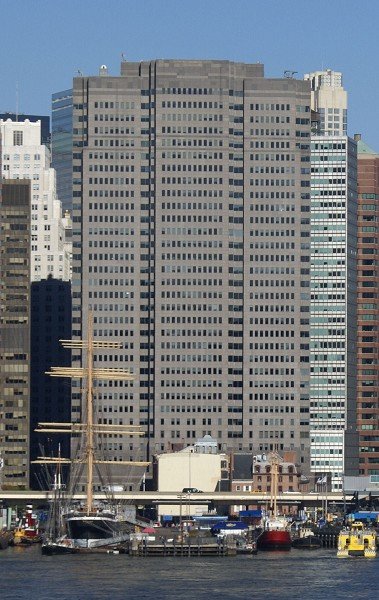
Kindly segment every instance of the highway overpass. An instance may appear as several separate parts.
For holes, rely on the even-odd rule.
[[[143,491],[134,492],[117,492],[113,493],[114,498],[118,501],[141,506],[160,504],[181,504],[181,503],[198,505],[205,504],[211,504],[216,507],[220,505],[252,505],[256,504],[265,505],[270,503],[270,494],[255,492],[214,492],[194,493]],[[344,497],[342,493],[330,492],[326,494],[314,493],[282,493],[277,496],[278,504],[300,504],[304,506],[321,506],[326,499],[330,503],[344,503]],[[0,501],[9,505],[18,505],[30,503],[35,504],[42,504],[49,501],[54,494],[50,491],[10,491],[0,490]],[[107,495],[103,492],[94,493],[94,500],[106,500]],[[85,493],[78,493],[74,495],[74,500],[85,502]],[[350,500],[351,494],[345,500]]]

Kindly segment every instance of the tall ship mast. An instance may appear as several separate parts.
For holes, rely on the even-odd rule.
[[[289,525],[285,517],[278,515],[277,503],[279,468],[282,459],[276,449],[270,453],[269,457],[271,469],[271,512],[270,516],[266,521],[264,530],[257,539],[257,548],[260,550],[291,550],[291,538],[289,530]]]
[[[62,464],[71,464],[71,475],[70,492],[74,495],[75,487],[73,474],[75,466],[84,467],[85,477],[85,505],[79,508],[68,502],[63,517],[66,531],[55,540],[49,539],[44,547],[51,553],[63,551],[74,551],[81,548],[97,548],[103,546],[111,546],[127,538],[129,532],[125,522],[120,519],[114,499],[105,506],[101,506],[94,501],[94,471],[101,465],[120,465],[138,467],[146,467],[149,463],[145,461],[109,460],[99,454],[101,449],[98,439],[116,435],[143,437],[144,433],[139,425],[115,425],[97,422],[95,418],[94,397],[94,381],[101,380],[133,381],[133,376],[128,369],[118,368],[99,368],[94,365],[94,356],[97,350],[119,348],[122,343],[111,340],[96,340],[93,336],[93,322],[92,313],[88,314],[88,331],[86,340],[61,340],[63,347],[82,351],[86,354],[85,367],[53,367],[45,374],[55,377],[79,378],[86,383],[83,389],[85,397],[82,408],[83,418],[81,422],[59,423],[39,423],[36,431],[43,433],[62,433],[72,435],[79,438],[76,456],[72,459],[59,457],[39,457],[34,463],[55,465],[59,474]],[[107,490],[112,492],[112,486],[106,486]]]

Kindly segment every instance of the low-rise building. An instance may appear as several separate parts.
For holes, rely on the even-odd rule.
[[[197,441],[193,446],[189,446],[177,452],[159,454],[154,457],[154,478],[155,486],[158,491],[177,491],[180,502],[176,505],[158,505],[158,515],[185,516],[191,516],[208,511],[208,503],[200,503],[195,506],[189,502],[197,493],[201,501],[201,492],[213,492],[221,489],[222,481],[228,481],[229,465],[229,459],[227,455],[218,452],[217,441],[207,435]]]
[[[234,453],[231,458],[231,478],[230,489],[234,492],[260,492],[264,495],[271,494],[272,488],[272,468],[268,454],[255,455],[241,452],[242,453]],[[294,492],[308,491],[310,480],[301,473],[296,461],[296,453],[292,451],[285,451],[279,464],[278,489],[278,494],[286,493],[290,494]],[[255,500],[251,504],[240,506],[232,506],[232,513],[237,514],[240,510],[251,509],[259,506]],[[290,499],[288,506],[283,506],[284,512],[290,512],[291,503]]]

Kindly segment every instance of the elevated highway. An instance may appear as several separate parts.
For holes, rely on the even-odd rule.
[[[255,492],[217,492],[189,493],[175,492],[138,491],[134,492],[116,492],[112,494],[116,500],[123,502],[140,506],[159,504],[179,504],[183,503],[196,505],[211,504],[216,507],[220,505],[244,505],[259,504],[264,505],[270,503],[270,494]],[[294,493],[280,493],[277,498],[278,503],[286,505],[293,504],[299,504],[307,506],[318,506],[327,500],[328,503],[344,503],[344,497],[343,493],[330,492],[326,494],[314,493]],[[18,505],[30,503],[37,504],[47,503],[53,496],[52,491],[10,491],[0,490],[0,501],[9,505]],[[107,495],[103,492],[98,492],[94,494],[94,500],[107,500]],[[74,495],[74,500],[85,502],[85,493],[78,493]],[[349,500],[350,496],[345,498]]]

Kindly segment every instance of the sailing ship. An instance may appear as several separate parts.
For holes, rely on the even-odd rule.
[[[53,367],[47,374],[54,377],[78,378],[86,381],[84,418],[82,422],[62,423],[39,423],[37,430],[44,433],[64,433],[74,435],[78,440],[77,453],[73,459],[58,457],[39,457],[34,463],[55,465],[56,471],[53,488],[50,522],[46,537],[42,545],[42,553],[49,554],[87,552],[113,548],[128,541],[131,526],[125,519],[114,497],[113,486],[102,486],[102,490],[108,490],[106,502],[94,501],[94,474],[96,469],[100,481],[104,483],[104,477],[99,470],[101,465],[127,465],[135,467],[146,467],[149,463],[145,461],[119,461],[107,460],[101,455],[102,441],[113,435],[144,436],[140,426],[106,424],[95,419],[94,388],[94,381],[102,379],[111,380],[131,381],[133,377],[128,369],[116,368],[95,368],[94,363],[94,353],[99,349],[109,349],[121,347],[120,342],[97,340],[93,339],[93,325],[92,314],[89,314],[87,340],[61,340],[62,345],[66,348],[86,351],[85,367]],[[74,501],[75,488],[84,471],[85,477],[85,504],[78,506]],[[64,490],[61,475],[61,467],[66,464],[71,464],[70,485],[68,490]]]
[[[271,515],[265,522],[263,531],[257,539],[257,550],[283,550],[287,551],[291,549],[291,538],[289,530],[289,524],[285,517],[279,516],[277,509],[278,478],[279,470],[279,464],[282,460],[277,451],[273,451],[270,455],[271,473]]]

